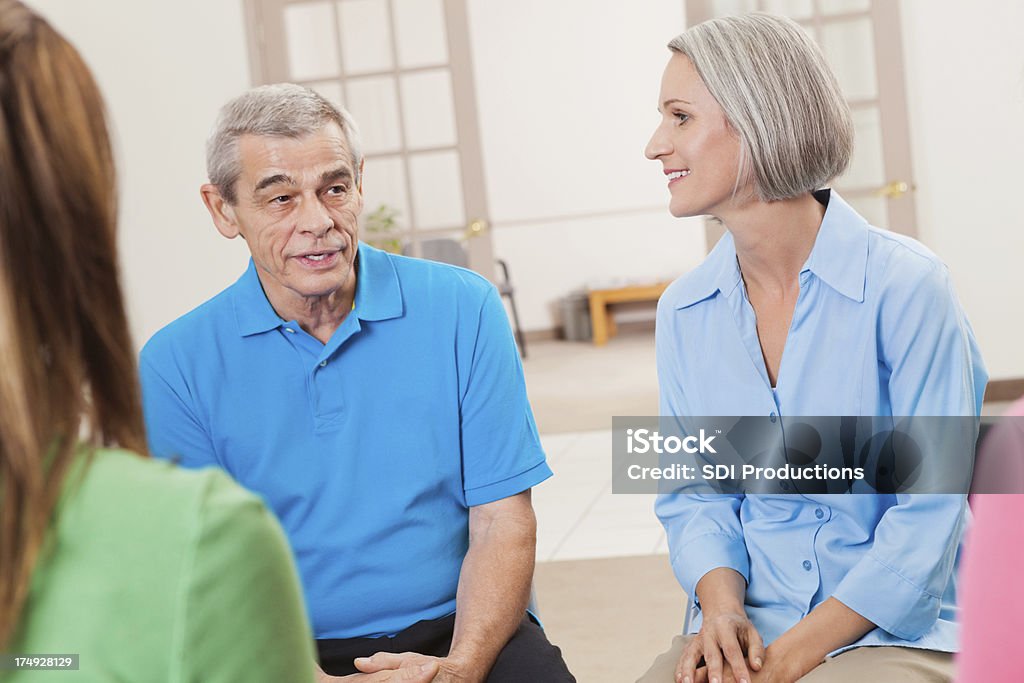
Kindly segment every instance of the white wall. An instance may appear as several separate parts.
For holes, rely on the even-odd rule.
[[[118,163],[121,209],[120,240],[122,269],[135,343],[140,347],[153,332],[231,283],[244,269],[247,252],[244,243],[225,240],[215,230],[197,192],[205,178],[204,143],[220,106],[231,96],[250,87],[242,0],[104,0],[100,2],[69,0],[28,0],[28,4],[43,14],[78,48],[95,74],[107,102]]]
[[[1024,167],[1024,46],[1021,38],[1024,25],[1024,3],[1001,0],[976,0],[970,3],[927,0],[902,0],[904,47],[917,192],[920,238],[949,265],[993,379],[1024,377],[1024,213],[1020,205]]]
[[[661,73],[670,56],[665,44],[684,27],[681,1],[666,0],[626,3],[616,0],[523,0],[501,3],[490,0],[469,0],[470,29],[485,172],[496,256],[508,260],[525,329],[545,329],[555,327],[558,298],[588,284],[657,279],[677,275],[700,263],[705,247],[701,220],[675,220],[667,213],[668,193],[660,165],[643,158],[643,147],[658,121],[657,102]]]
[[[552,307],[567,291],[594,282],[654,278],[680,272],[698,263],[705,250],[700,222],[673,220],[666,211],[667,194],[656,164],[642,158],[642,148],[655,121],[658,80],[668,54],[663,44],[683,26],[682,1],[667,0],[627,3],[610,0],[522,0],[514,3],[468,0],[487,186],[497,255],[510,261],[527,329],[549,328],[558,322]],[[138,345],[161,326],[233,281],[245,264],[245,244],[226,241],[215,232],[197,194],[204,177],[203,144],[220,104],[249,85],[242,0],[105,0],[101,3],[64,0],[29,0],[77,45],[97,75],[109,105],[118,152],[122,206],[122,259],[133,329]],[[948,262],[994,378],[1024,377],[1024,321],[1019,300],[1024,288],[1024,219],[1017,205],[1024,148],[1024,55],[1018,35],[1024,22],[1024,3],[986,0],[965,4],[948,0],[901,0],[921,239]]]

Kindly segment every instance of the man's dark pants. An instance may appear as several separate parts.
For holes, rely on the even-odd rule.
[[[352,661],[358,657],[367,657],[379,652],[412,652],[439,657],[445,657],[450,650],[455,619],[454,614],[439,619],[420,621],[392,637],[317,640],[319,663],[325,673],[336,676],[358,673]],[[498,657],[487,679],[488,683],[574,683],[575,679],[569,671],[563,659],[559,648],[550,643],[538,623],[528,615],[523,620]]]

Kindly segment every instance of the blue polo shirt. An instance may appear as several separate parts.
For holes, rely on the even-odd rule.
[[[453,613],[459,572],[468,547],[468,509],[520,493],[551,476],[528,403],[521,365],[500,298],[491,283],[469,270],[393,255],[359,243],[356,306],[325,345],[302,330],[296,322],[279,319],[265,296],[253,263],[234,285],[158,332],[142,350],[140,367],[150,450],[158,457],[178,457],[187,467],[220,466],[251,491],[259,493],[278,516],[292,543],[317,639],[392,635],[419,621]],[[252,561],[260,562],[260,549],[252,548]]]

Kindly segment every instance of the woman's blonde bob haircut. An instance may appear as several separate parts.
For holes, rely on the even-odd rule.
[[[787,18],[761,13],[716,18],[693,27],[669,42],[668,49],[688,57],[716,102],[721,106],[728,121],[742,142],[736,186],[751,177],[758,197],[765,202],[786,199],[821,188],[844,171],[849,163],[853,142],[853,127],[849,107],[820,49],[798,24]]]

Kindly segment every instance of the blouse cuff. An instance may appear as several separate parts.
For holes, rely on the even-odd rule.
[[[885,631],[905,640],[915,640],[925,634],[934,624],[938,618],[941,605],[940,597],[927,592],[910,580],[868,554],[851,569],[832,596]]]
[[[749,583],[749,558],[743,538],[719,533],[708,533],[691,539],[679,547],[673,556],[671,563],[677,579],[694,604],[699,604],[696,594],[696,585],[704,575],[717,568],[730,568],[741,574],[745,582]]]

